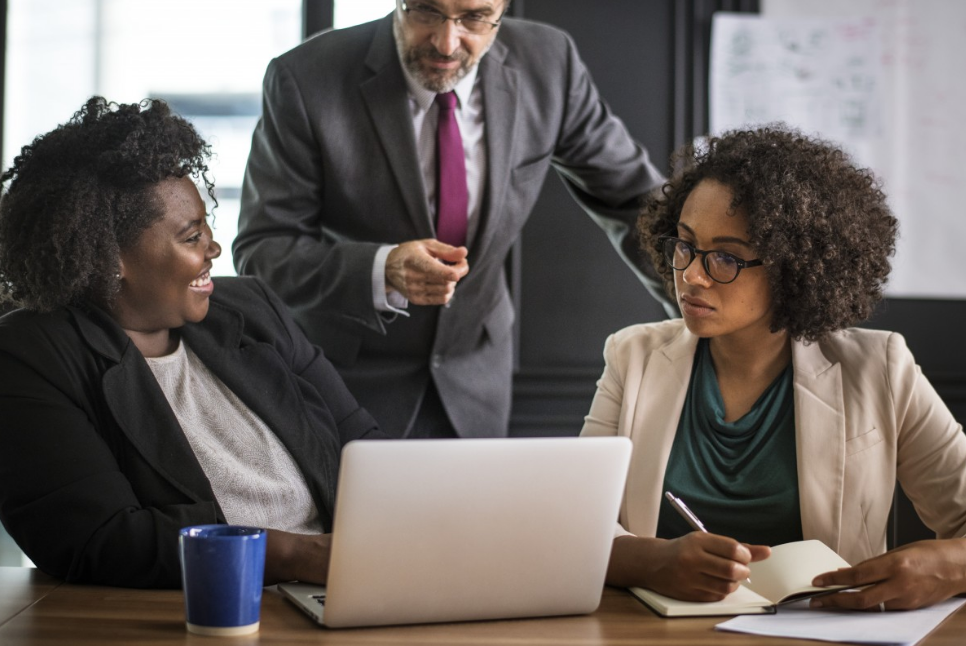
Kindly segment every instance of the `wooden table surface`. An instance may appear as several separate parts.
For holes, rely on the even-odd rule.
[[[606,588],[600,608],[589,616],[363,629],[330,630],[317,626],[273,589],[266,589],[263,600],[260,632],[246,637],[220,638],[197,636],[185,632],[183,598],[180,591],[141,590],[62,584],[28,568],[0,568],[0,644],[7,646],[146,644],[162,646],[170,644],[208,645],[221,644],[315,644],[348,645],[386,644],[399,646],[421,644],[580,646],[602,645],[687,646],[749,644],[753,646],[827,646],[827,642],[773,638],[713,631],[713,626],[724,618],[697,618],[661,619],[623,590]],[[952,616],[922,643],[930,646],[958,646],[966,642],[966,609]]]
[[[18,614],[39,600],[59,585],[59,581],[33,568],[7,567],[0,567],[0,627],[6,623]]]

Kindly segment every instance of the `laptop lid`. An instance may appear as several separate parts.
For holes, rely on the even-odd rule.
[[[563,438],[353,441],[343,449],[327,588],[285,583],[278,588],[315,616],[322,605],[312,597],[324,592],[324,610],[318,619],[328,627],[372,626],[592,613],[599,604],[631,451],[628,438]]]

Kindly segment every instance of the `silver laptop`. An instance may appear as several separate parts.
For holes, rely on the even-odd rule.
[[[579,614],[593,612],[599,604],[631,451],[628,438],[566,438],[354,441],[343,450],[336,506],[328,585],[280,584],[279,590],[322,625],[335,628]]]

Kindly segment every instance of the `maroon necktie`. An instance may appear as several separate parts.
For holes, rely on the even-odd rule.
[[[435,101],[439,107],[437,137],[437,239],[452,246],[461,246],[466,244],[468,195],[465,162],[462,141],[455,113],[457,102],[455,92],[450,92],[437,95]]]

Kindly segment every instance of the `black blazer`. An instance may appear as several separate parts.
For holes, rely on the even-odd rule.
[[[187,525],[226,522],[207,479],[147,363],[125,333],[105,312],[92,307],[69,307],[46,315],[18,310],[0,319],[0,520],[27,555],[45,572],[68,581],[139,587],[179,587],[178,529]],[[348,440],[379,434],[372,416],[360,408],[320,349],[310,344],[281,303],[258,279],[218,278],[205,321],[181,328],[182,338],[214,374],[267,423],[290,452],[305,478],[327,532],[331,527],[339,452]]]

